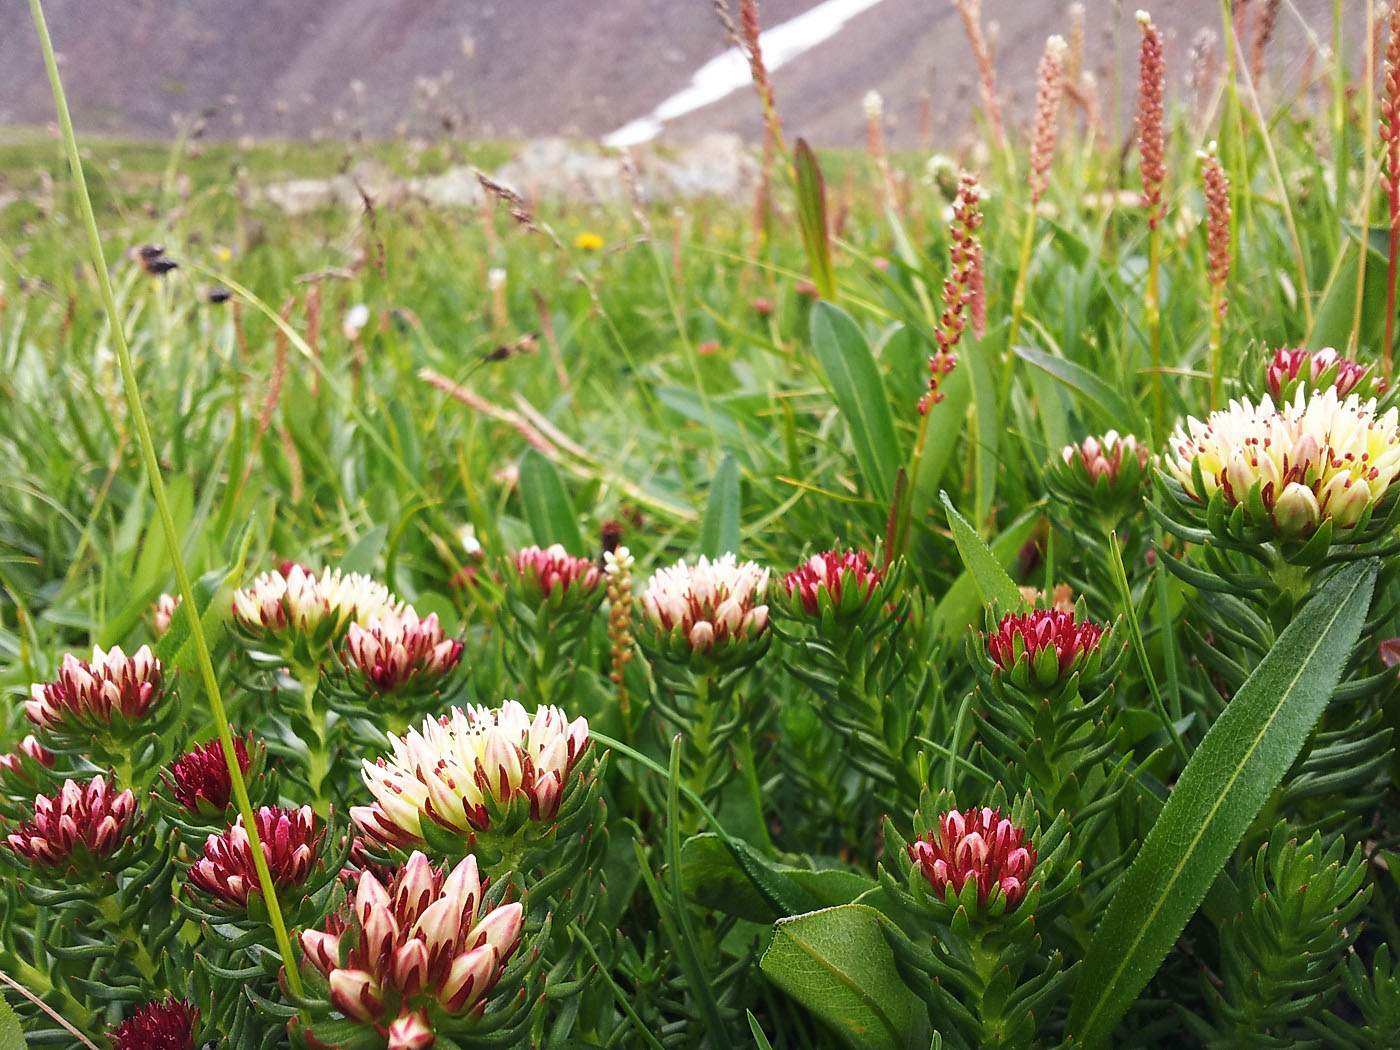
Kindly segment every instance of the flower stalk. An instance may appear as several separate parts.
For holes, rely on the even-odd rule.
[[[1385,192],[1389,213],[1386,317],[1382,350],[1383,375],[1387,382],[1391,379],[1397,278],[1397,269],[1400,265],[1400,4],[1392,4],[1389,19],[1389,38],[1385,55],[1385,76],[1380,112],[1381,121],[1380,136],[1384,145],[1380,181]]]
[[[1153,415],[1154,433],[1161,434],[1166,422],[1165,393],[1161,368],[1161,328],[1160,305],[1161,223],[1165,213],[1162,190],[1166,175],[1164,115],[1165,69],[1162,35],[1146,11],[1139,11],[1136,16],[1142,35],[1139,56],[1139,93],[1136,119],[1141,162],[1142,204],[1147,213],[1149,230],[1147,283],[1144,304],[1145,318],[1149,333],[1153,387]]]
[[[182,541],[172,515],[155,446],[110,277],[51,38],[48,31],[41,0],[30,0],[31,16],[36,28],[74,182],[74,190],[86,231],[94,271],[105,309],[131,414],[164,537],[177,580],[179,597],[189,611],[199,608],[182,552]],[[200,674],[219,733],[238,805],[247,825],[253,825],[253,812],[246,785],[237,764],[231,733],[207,640],[198,615],[189,615],[190,630]],[[300,997],[302,988],[288,934],[280,911],[274,902],[269,904],[269,918],[284,965],[289,990]],[[273,882],[256,838],[256,828],[250,828],[259,880],[266,897],[275,899]]]
[[[1222,326],[1227,307],[1225,292],[1231,265],[1231,209],[1229,197],[1230,183],[1217,155],[1216,146],[1213,141],[1199,156],[1202,163],[1202,174],[1207,211],[1208,268],[1210,324],[1209,347],[1210,375],[1210,408],[1220,407],[1223,368],[1222,351]]]

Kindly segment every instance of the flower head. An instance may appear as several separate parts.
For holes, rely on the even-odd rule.
[[[1355,391],[1366,397],[1378,393],[1383,384],[1373,375],[1370,367],[1339,356],[1334,348],[1328,347],[1312,352],[1302,348],[1276,350],[1265,370],[1265,379],[1269,394],[1278,403],[1290,402],[1300,387],[1312,391],[1332,386],[1340,399]]]
[[[96,647],[90,664],[69,653],[65,655],[56,681],[32,686],[31,699],[26,702],[26,716],[37,725],[48,730],[89,729],[100,727],[123,727],[143,719],[162,698],[162,667],[149,647],[144,645],[129,658],[118,646],[106,652]]]
[[[309,805],[296,810],[262,806],[254,816],[261,848],[275,886],[279,889],[301,885],[310,875],[326,833],[324,827],[317,830],[317,820]],[[222,835],[209,835],[201,858],[189,869],[188,876],[191,885],[223,905],[241,909],[248,907],[250,895],[262,895],[249,837],[241,815]]]
[[[1093,622],[1077,622],[1073,613],[1040,609],[1026,614],[1014,613],[1004,616],[988,639],[987,650],[997,673],[1010,674],[1017,687],[1048,689],[1083,671],[1097,653],[1105,630]]]
[[[170,765],[168,773],[163,772],[162,777],[181,806],[187,813],[212,816],[224,813],[229,805],[232,793],[231,779],[221,740],[216,736],[201,747],[196,747],[177,758]],[[246,741],[240,737],[234,738],[234,754],[241,772],[246,774],[251,766],[249,746],[253,739],[251,733]]]
[[[675,566],[657,570],[649,580],[642,597],[644,616],[669,655],[685,659],[691,652],[710,653],[757,640],[768,627],[769,611],[764,602],[771,572],[751,561],[739,562],[734,554],[728,553],[713,561],[702,555],[694,566],[680,560]]]
[[[436,613],[420,620],[416,611],[409,606],[400,613],[389,611],[381,618],[372,615],[366,625],[351,623],[341,658],[348,671],[362,679],[372,691],[380,693],[432,690],[459,662],[463,647],[461,642],[445,637]]]
[[[562,545],[557,543],[543,549],[537,546],[529,546],[516,551],[513,557],[515,576],[532,599],[558,605],[575,603],[595,598],[601,599],[602,570],[594,560],[570,555]]]
[[[1287,539],[1309,535],[1323,519],[1343,528],[1353,528],[1385,495],[1400,468],[1400,424],[1394,407],[1378,417],[1374,400],[1362,403],[1354,393],[1342,401],[1335,386],[1309,395],[1302,388],[1278,409],[1267,395],[1257,406],[1246,400],[1231,402],[1229,408],[1211,414],[1204,423],[1192,417],[1173,433],[1165,466],[1195,502],[1206,503],[1219,493],[1229,507],[1242,506],[1247,520],[1255,525],[1271,527]],[[1265,520],[1256,520],[1261,505]],[[1259,504],[1252,500],[1257,485]]]
[[[487,909],[475,857],[469,855],[451,869],[433,867],[422,853],[415,851],[386,886],[368,872],[360,875],[353,900],[327,919],[323,930],[305,930],[300,935],[307,962],[328,978],[331,1003],[347,1017],[368,1025],[388,1026],[404,1050],[431,1046],[423,1037],[422,1014],[430,1005],[452,1017],[481,1016],[488,997],[520,943],[524,911],[519,901]]]
[[[180,596],[173,596],[167,593],[162,593],[157,600],[151,610],[151,622],[153,632],[156,638],[161,638],[168,632],[173,616],[181,601]]]
[[[56,757],[40,744],[36,736],[28,734],[21,741],[14,751],[0,754],[0,771],[27,784],[32,783],[35,766],[52,769]]]
[[[194,1030],[201,1012],[184,1000],[177,1000],[172,997],[161,1001],[150,1001],[115,1028],[108,1035],[114,1050],[193,1050]]]
[[[566,787],[581,756],[590,745],[587,721],[580,717],[571,722],[558,707],[539,707],[532,719],[518,702],[510,700],[495,710],[469,705],[436,719],[429,719],[402,737],[390,737],[391,755],[363,765],[362,777],[376,800],[370,807],[351,807],[352,820],[371,838],[395,846],[423,845],[426,826],[433,825],[457,837],[489,831],[511,834],[527,821],[548,822],[555,820]]]
[[[827,608],[840,619],[859,614],[866,608],[884,578],[884,571],[872,565],[868,554],[863,551],[837,551],[833,550],[814,555],[782,578],[794,611],[800,611],[810,617],[820,617]]]
[[[1025,832],[1003,816],[999,808],[981,807],[964,813],[954,809],[940,816],[937,831],[931,831],[907,846],[909,856],[938,899],[951,903],[950,896],[965,904],[963,889],[970,884],[975,887],[976,905],[980,911],[997,913],[1013,911],[1025,898],[1037,860],[1036,848],[1028,840]]]
[[[1106,514],[1116,520],[1132,512],[1141,504],[1143,486],[1148,477],[1149,452],[1131,435],[1119,435],[1117,431],[1111,430],[1101,436],[1087,436],[1079,444],[1065,446],[1049,465],[1047,479],[1056,494],[1067,500]]]
[[[575,236],[574,244],[577,249],[586,252],[593,252],[603,248],[604,240],[601,235],[591,231],[582,231]]]
[[[17,854],[35,863],[57,868],[81,864],[108,857],[117,851],[127,840],[136,805],[132,791],[115,792],[100,775],[85,784],[71,779],[65,780],[58,793],[52,796],[39,795],[34,799],[32,819],[21,824],[6,836],[6,844]]]
[[[403,613],[404,605],[393,596],[385,586],[364,575],[326,568],[319,576],[299,564],[287,563],[277,571],[260,574],[249,586],[234,593],[233,618],[245,631],[264,642],[279,643],[302,641],[309,647],[316,648],[339,636],[349,623],[367,623],[371,618]]]

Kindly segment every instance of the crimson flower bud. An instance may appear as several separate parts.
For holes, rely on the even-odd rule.
[[[317,829],[315,815],[309,805],[291,811],[280,807],[263,807],[254,815],[262,852],[277,889],[298,886],[310,875],[325,834],[325,828]],[[262,893],[248,835],[241,814],[232,826],[221,835],[209,835],[205,845],[203,855],[188,871],[190,885],[222,904],[237,909],[247,908],[250,895]]]
[[[64,656],[57,680],[32,686],[31,699],[26,702],[26,716],[43,729],[59,731],[67,729],[86,730],[122,727],[141,721],[162,698],[162,667],[149,647],[144,645],[129,658],[118,646],[105,652],[96,647],[90,664],[69,653]]]
[[[129,789],[116,794],[100,774],[85,784],[68,778],[55,796],[38,795],[34,801],[32,820],[21,824],[6,837],[6,844],[17,854],[34,863],[59,868],[109,857],[127,841],[136,809],[135,797]]]
[[[976,906],[982,913],[1014,910],[1025,898],[1037,860],[1035,847],[1027,839],[1025,832],[1003,816],[999,808],[981,807],[966,813],[952,810],[940,816],[937,831],[930,831],[907,847],[909,856],[938,899],[947,903],[969,903],[962,893],[969,884],[975,887]]]
[[[185,1000],[172,998],[148,1002],[108,1034],[114,1050],[194,1050],[194,1031],[201,1012]]]
[[[197,747],[182,755],[170,764],[168,773],[162,772],[162,778],[186,812],[206,816],[221,814],[228,808],[232,793],[232,786],[221,740],[217,736],[201,747]],[[253,740],[251,732],[246,741],[241,737],[234,738],[234,753],[241,772],[246,774],[251,766],[249,747]]]

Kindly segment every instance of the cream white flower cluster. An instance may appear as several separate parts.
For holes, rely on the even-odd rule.
[[[572,721],[557,707],[540,707],[532,718],[518,702],[510,700],[495,710],[473,705],[453,709],[449,715],[427,719],[420,729],[410,729],[404,737],[391,737],[391,755],[363,765],[362,778],[376,800],[370,807],[352,807],[350,815],[363,832],[375,840],[397,846],[421,845],[425,840],[423,823],[426,817],[450,832],[464,836],[493,829],[492,810],[499,812],[519,799],[531,820],[550,821],[558,811],[566,782],[589,742],[587,719],[580,717]]]
[[[659,569],[651,577],[642,598],[645,614],[653,626],[666,635],[680,634],[692,650],[705,651],[731,640],[748,640],[759,636],[768,625],[769,611],[765,601],[771,571],[751,561],[739,562],[734,554],[728,553],[712,561],[702,555],[693,566],[682,561],[671,567]]]
[[[382,620],[403,614],[405,607],[384,585],[365,575],[326,568],[319,574],[292,563],[279,570],[261,574],[250,585],[234,593],[233,606],[234,619],[249,631],[275,636],[293,633],[311,637],[337,634],[349,623],[368,624],[371,618]]]
[[[1333,387],[1309,396],[1301,388],[1294,399],[1277,408],[1268,395],[1256,406],[1248,400],[1232,401],[1227,409],[1212,413],[1204,422],[1192,417],[1172,435],[1164,466],[1195,499],[1204,502],[1221,490],[1228,505],[1248,504],[1250,491],[1258,484],[1260,499],[1279,532],[1291,538],[1307,535],[1328,518],[1338,527],[1351,528],[1384,497],[1400,469],[1400,428],[1395,407],[1378,416],[1374,399],[1362,403],[1354,393],[1342,401]],[[1192,471],[1198,465],[1203,486],[1198,490]]]

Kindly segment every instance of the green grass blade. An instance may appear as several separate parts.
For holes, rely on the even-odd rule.
[[[580,556],[587,554],[574,509],[564,485],[553,465],[538,450],[531,448],[526,451],[520,466],[519,489],[527,521],[536,543],[544,548],[554,543],[561,543],[569,553]]]
[[[1101,378],[1079,364],[1032,347],[1014,346],[1012,351],[1024,361],[1044,371],[1060,382],[1083,395],[1087,407],[1092,408],[1099,417],[1110,426],[1135,430],[1140,433],[1145,432],[1145,419],[1135,406]]]
[[[1340,571],[1294,619],[1215,722],[1190,761],[1113,900],[1085,958],[1068,1024],[1071,1041],[1089,1048],[1106,1045],[1120,1019],[1166,955],[1252,821],[1293,762],[1328,701],[1363,627],[1377,575],[1377,561],[1367,560]]]
[[[826,215],[824,180],[815,154],[804,139],[798,138],[794,152],[794,165],[796,176],[797,208],[800,232],[807,255],[812,279],[823,299],[834,301],[838,291],[830,256],[830,246]]]
[[[718,467],[711,485],[708,503],[701,525],[699,552],[713,559],[727,552],[737,552],[740,544],[741,495],[738,467],[733,455],[727,452]]]
[[[880,372],[865,336],[849,315],[830,303],[820,302],[812,306],[810,331],[813,347],[840,411],[849,428],[858,461],[869,490],[880,503],[888,503],[900,461],[899,450],[888,400]]]

